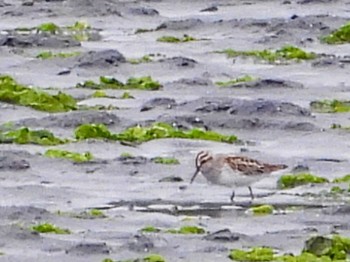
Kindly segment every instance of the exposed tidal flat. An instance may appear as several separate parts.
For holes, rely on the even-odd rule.
[[[321,262],[350,260],[350,178],[349,145],[350,126],[349,43],[350,39],[349,2],[344,0],[186,1],[46,0],[0,0],[0,261],[159,261],[256,261]],[[269,163],[279,163],[289,165],[285,171],[262,180],[252,186],[256,199],[251,203],[248,188],[236,188],[235,204],[230,202],[231,188],[208,184],[202,175],[190,185],[195,168],[194,158],[200,150],[243,155]]]

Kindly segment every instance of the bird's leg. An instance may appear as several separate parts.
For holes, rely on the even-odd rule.
[[[249,192],[250,192],[250,196],[252,201],[254,200],[254,196],[251,186],[248,186]]]
[[[234,189],[231,195],[230,199],[233,204],[234,201],[235,193]]]

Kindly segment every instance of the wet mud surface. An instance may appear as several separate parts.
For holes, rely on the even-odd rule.
[[[349,21],[349,1],[294,0],[288,1],[120,1],[104,0],[20,1],[0,0],[0,73],[10,75],[22,84],[41,88],[50,93],[61,91],[71,95],[85,106],[114,106],[112,110],[83,110],[51,114],[24,107],[0,102],[0,123],[3,129],[10,122],[12,128],[25,126],[35,129],[46,129],[63,138],[73,138],[75,127],[85,123],[103,123],[113,132],[119,132],[131,126],[165,122],[186,130],[196,127],[239,137],[239,143],[229,144],[197,140],[175,139],[160,139],[138,144],[127,144],[114,141],[90,140],[74,142],[52,147],[34,145],[0,144],[0,253],[0,261],[101,261],[105,258],[120,260],[141,258],[150,253],[162,254],[168,261],[230,261],[228,254],[231,249],[258,246],[270,246],[282,253],[299,253],[306,239],[312,235],[336,233],[349,236],[350,207],[348,194],[335,196],[328,194],[333,184],[308,185],[286,190],[277,189],[278,174],[252,185],[256,198],[252,204],[272,204],[277,212],[267,216],[255,216],[246,211],[251,205],[248,188],[237,188],[237,200],[233,205],[229,199],[232,189],[208,184],[202,175],[194,184],[188,184],[193,173],[195,155],[203,149],[218,153],[232,153],[245,155],[270,163],[282,163],[290,166],[286,173],[297,167],[331,180],[349,173],[349,131],[331,128],[332,124],[350,125],[349,113],[329,114],[314,112],[310,107],[311,101],[327,99],[348,99],[349,45],[328,45],[320,42],[320,38]],[[164,87],[157,91],[129,90],[134,99],[120,99],[125,90],[105,90],[109,97],[94,99],[92,89],[75,88],[76,84],[88,80],[97,80],[101,76],[112,76],[121,81],[147,75],[160,82]],[[249,58],[230,58],[216,52],[228,48],[239,50],[275,49],[287,44],[295,45],[318,55],[314,60],[307,61],[270,64]],[[22,34],[14,29],[21,27],[33,27],[49,21],[64,27],[77,21],[86,21],[94,30],[89,41],[80,41],[63,34]],[[43,154],[49,147],[83,153],[89,150],[96,158],[88,163],[73,163],[68,160],[46,158]],[[149,226],[165,229],[179,228],[185,225],[195,225],[205,228],[204,235],[186,235],[165,233],[142,233],[140,229]],[[71,230],[71,235],[39,234],[29,229],[44,221]],[[80,52],[77,56],[67,58],[37,59],[36,54],[49,50],[56,52]],[[181,37],[186,34],[195,37],[198,41],[179,43],[163,43],[155,40],[166,35]],[[215,82],[230,80],[244,75],[256,77],[255,81],[220,87]],[[155,164],[154,157],[177,157],[180,165]],[[152,57],[152,62],[135,64],[129,61],[147,55]],[[104,217],[97,217],[87,213],[92,209],[102,210]],[[145,33],[135,33],[139,29],[147,29]]]

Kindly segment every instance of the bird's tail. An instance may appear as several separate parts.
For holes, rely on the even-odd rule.
[[[265,168],[270,172],[272,172],[288,168],[288,166],[283,164],[279,164],[281,165],[266,165]]]

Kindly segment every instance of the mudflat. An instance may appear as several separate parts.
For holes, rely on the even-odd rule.
[[[167,0],[133,1],[93,0],[20,1],[0,0],[0,174],[0,261],[104,261],[146,260],[150,254],[159,254],[167,261],[230,261],[229,250],[263,246],[271,247],[278,253],[300,253],[306,240],[313,235],[339,234],[349,236],[349,184],[333,181],[349,173],[349,78],[349,43],[328,43],[325,39],[349,21],[349,1],[306,0],[172,1]],[[236,188],[236,203],[230,203],[231,188],[208,184],[201,174],[191,186],[189,181],[195,170],[195,155],[202,150],[247,156],[263,162],[288,165],[288,169],[252,185],[256,198],[251,204],[248,188]],[[307,173],[328,179],[329,183],[310,183],[288,188],[281,187],[278,182],[281,175]],[[69,105],[50,107],[51,100],[27,100],[28,89],[49,94]],[[253,215],[250,207],[270,204],[274,210],[270,215]],[[34,130],[45,130],[59,139],[49,144],[50,134],[38,132],[41,143],[30,139]],[[15,94],[5,94],[5,88],[24,87]],[[82,125],[93,127],[97,134],[82,131]],[[13,138],[18,130],[22,139]],[[68,152],[81,153],[70,158]]]

